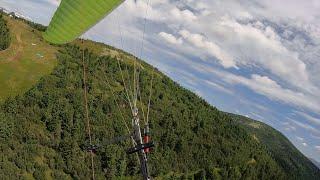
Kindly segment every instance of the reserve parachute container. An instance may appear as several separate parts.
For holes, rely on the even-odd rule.
[[[105,17],[109,14],[121,4],[122,4],[124,0],[62,0],[49,25],[46,31],[43,35],[44,39],[49,42],[55,44],[63,44],[71,42],[83,34]]]

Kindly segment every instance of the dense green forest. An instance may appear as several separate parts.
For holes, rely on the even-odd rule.
[[[276,161],[273,153],[253,138],[251,134],[229,115],[216,109],[194,94],[180,86],[161,73],[155,70],[154,81],[154,92],[152,97],[150,118],[153,139],[156,143],[156,147],[150,156],[150,169],[152,176],[167,179],[183,179],[188,178],[205,179],[299,179],[292,174],[291,170],[286,169]],[[31,178],[39,179],[90,179],[91,174],[89,154],[83,148],[89,144],[85,126],[84,113],[81,50],[76,46],[65,46],[57,53],[58,64],[52,74],[42,78],[39,83],[23,95],[9,99],[1,106],[0,115],[0,179],[7,179]],[[90,117],[92,124],[93,139],[96,144],[100,144],[117,136],[127,134],[123,119],[130,125],[129,108],[125,100],[124,85],[122,81],[116,58],[120,58],[127,83],[133,70],[133,64],[125,54],[116,57],[96,55],[86,50],[84,55],[88,71],[88,92]],[[130,147],[130,142],[123,142],[119,144],[104,146],[96,152],[94,159],[97,179],[105,179],[124,178],[139,179],[139,167],[135,156],[128,156],[124,151]],[[140,74],[141,102],[146,103],[149,95],[149,88],[152,75],[152,68],[146,64],[141,62],[142,66]],[[311,172],[308,168],[310,179],[315,179],[320,175],[319,171]]]
[[[1,12],[0,13],[0,51],[3,50],[7,49],[9,47],[11,38],[10,39],[10,34],[9,30],[7,26],[7,22],[5,21]]]

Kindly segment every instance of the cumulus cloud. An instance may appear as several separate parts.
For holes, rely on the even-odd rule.
[[[164,15],[163,17],[161,11],[159,11],[159,9],[154,8],[154,5],[159,5],[159,2],[157,1],[150,1],[136,0],[138,1],[132,0],[128,0],[123,3],[123,4],[118,11],[127,12],[122,15],[129,19],[136,18],[146,18],[150,20],[157,21],[163,21],[166,19]],[[166,2],[165,0],[164,3]]]
[[[183,29],[178,32],[179,36],[181,37],[177,37],[172,34],[164,32],[160,32],[158,35],[167,42],[168,42],[175,45],[182,45],[183,42],[187,43],[192,46],[191,47],[192,50],[197,52],[202,55],[204,51],[204,55],[206,59],[213,57],[215,57],[222,66],[226,68],[232,68],[230,67],[236,68],[238,69],[233,58],[227,53],[223,50],[215,43],[206,39],[203,35],[195,33],[192,33],[187,30]],[[179,48],[185,48],[185,44]]]
[[[303,129],[313,133],[318,134],[320,135],[320,130],[315,128],[312,126],[306,123],[303,123],[296,120],[290,119],[289,119],[292,123],[300,127],[300,128],[304,128]]]
[[[227,6],[220,7],[221,10],[208,8],[209,7],[214,7],[222,2],[190,1],[189,5],[194,7],[198,13],[197,17],[191,10],[174,7],[165,7],[170,10],[164,11],[160,16],[172,31],[176,31],[189,43],[198,48],[191,51],[186,50],[182,52],[192,55],[196,50],[199,55],[204,48],[207,52],[207,54],[216,57],[225,68],[236,67],[257,67],[266,70],[292,86],[299,88],[303,91],[314,94],[320,92],[318,88],[311,82],[307,64],[300,58],[301,54],[287,47],[284,43],[283,37],[279,36],[279,32],[272,26],[266,23],[261,19],[255,19],[253,12],[247,12],[251,9],[246,9],[237,4],[232,1],[222,3]],[[179,25],[185,26],[179,30]],[[185,24],[188,19],[193,20]]]
[[[235,93],[231,90],[227,88],[222,85],[208,80],[204,80],[203,83],[208,85],[209,87],[213,87],[215,89],[231,95]]]
[[[171,17],[175,19],[175,20],[182,21],[194,21],[198,18],[197,17],[194,13],[187,9],[185,10],[181,10],[176,7],[175,7],[169,12],[170,16]]]
[[[290,132],[295,131],[298,129],[290,123],[289,122],[285,122],[283,123],[282,123],[284,127],[284,130]]]
[[[173,44],[177,45],[178,44],[182,44],[182,42],[183,42],[181,38],[177,38],[171,34],[164,32],[160,32],[159,35],[161,38],[170,43]]]
[[[297,136],[296,138],[300,141],[304,141],[304,138]]]
[[[280,38],[272,27],[263,25],[262,23],[258,21],[254,23],[242,24],[233,19],[224,16],[220,22],[220,33],[222,33],[229,37],[227,44],[234,56],[239,57],[237,63],[245,65],[254,65],[266,69],[283,80],[289,83],[304,89],[310,87],[310,89],[305,89],[311,92],[313,87],[310,85],[309,76],[307,70],[306,64],[299,58],[299,54],[297,52],[293,52],[289,50],[281,43]]]
[[[232,67],[237,68],[237,67],[234,60],[229,54],[224,51],[216,44],[215,43],[208,40],[206,40],[204,36],[200,34],[192,33],[187,30],[182,30],[178,32],[183,38],[194,46],[198,48],[204,49],[207,53],[217,58],[221,64],[223,66],[226,68],[230,68]]]
[[[188,9],[181,9],[177,7],[173,4],[166,0],[161,1],[161,0],[150,1],[136,0],[128,0],[124,2],[123,9],[124,10],[133,17],[146,18],[153,21],[165,23],[179,24],[180,23],[191,23],[197,20],[197,15]]]
[[[320,6],[320,4],[318,0],[311,0],[306,3],[306,2],[298,0],[284,0],[280,1],[274,0],[263,1],[257,0],[253,0],[259,5],[255,13],[261,14],[270,18],[275,19],[277,19],[274,17],[276,17],[281,20],[285,20],[292,19],[297,21],[301,21],[302,20],[308,22],[315,21],[316,19],[315,18],[320,14],[319,10]]]
[[[209,69],[203,66],[203,69],[207,69],[208,72],[214,73],[219,76],[223,80],[231,84],[235,84],[243,85],[257,93],[265,96],[273,100],[280,101],[292,105],[299,107],[305,108],[313,111],[320,112],[320,100],[315,97],[307,95],[301,92],[294,91],[283,87],[273,80],[266,76],[262,76],[260,75],[254,74],[249,78],[244,77],[221,71],[213,69]]]
[[[315,149],[320,152],[320,146],[315,146]]]
[[[306,120],[313,124],[318,125],[316,126],[320,126],[320,119],[314,117],[310,115],[303,112],[298,111],[294,111],[301,116]]]

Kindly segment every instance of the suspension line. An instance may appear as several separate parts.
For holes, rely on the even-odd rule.
[[[92,140],[91,131],[89,115],[88,101],[87,92],[87,81],[86,66],[84,58],[85,53],[83,48],[82,58],[83,72],[83,80],[84,92],[85,114],[87,130],[87,133],[89,137],[89,141],[91,147],[92,145]],[[91,163],[92,175],[92,179],[95,180],[95,176],[94,161],[94,154],[92,150],[90,150],[91,158]],[[83,44],[83,39],[82,41],[82,46]],[[83,47],[84,49],[84,46]]]
[[[152,68],[152,76],[150,86],[149,96],[148,103],[147,112],[146,125],[150,124],[149,123],[149,121],[150,107],[152,94],[153,92],[152,93],[153,88],[154,74],[154,68]]]

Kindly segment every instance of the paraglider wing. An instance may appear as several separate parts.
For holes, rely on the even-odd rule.
[[[44,35],[44,39],[54,44],[64,44],[73,41],[84,33],[110,13],[121,4],[125,0],[62,0],[60,5],[54,15]]]

